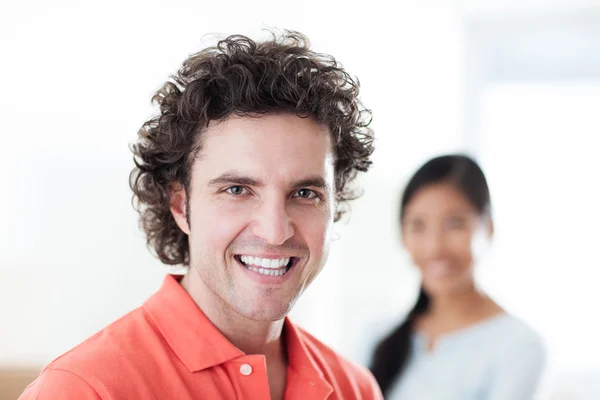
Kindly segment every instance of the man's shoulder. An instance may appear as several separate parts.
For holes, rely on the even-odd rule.
[[[341,388],[354,388],[358,390],[361,398],[370,399],[382,399],[380,389],[374,377],[368,369],[354,362],[349,360],[321,341],[306,331],[301,328],[297,328],[303,337],[304,344],[315,362],[321,370],[330,383]]]
[[[124,387],[141,383],[146,379],[144,372],[152,362],[153,358],[165,353],[163,342],[149,315],[140,307],[130,312],[107,326],[75,347],[50,362],[44,369],[38,378],[28,389],[29,393],[38,392],[42,387],[45,394],[64,390],[65,385],[71,387],[71,391],[83,394],[101,393],[105,390],[126,393],[130,388]]]
[[[142,347],[152,345],[152,337],[156,335],[156,330],[146,312],[140,307],[128,313],[99,331],[95,334],[51,362],[47,368],[66,370],[72,370],[77,373],[96,369],[95,366],[102,364],[118,364],[129,358],[138,358]]]

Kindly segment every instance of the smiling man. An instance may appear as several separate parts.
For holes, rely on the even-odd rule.
[[[231,36],[187,59],[178,73],[153,96],[160,108],[160,114],[143,125],[134,149],[136,165],[130,179],[148,242],[163,263],[190,267],[184,277],[167,275],[161,288],[145,304],[49,364],[21,398],[25,399],[380,399],[382,394],[368,370],[348,362],[286,318],[296,300],[321,271],[327,259],[333,223],[342,216],[344,203],[355,196],[349,186],[359,171],[367,171],[373,149],[369,114],[358,101],[358,85],[332,57],[312,52],[304,36],[288,32],[259,43],[242,36]]]

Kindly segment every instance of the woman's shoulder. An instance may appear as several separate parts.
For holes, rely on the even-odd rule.
[[[517,354],[522,357],[530,356],[534,358],[543,359],[546,351],[544,342],[540,334],[528,324],[520,318],[508,313],[504,313],[495,317],[493,322],[488,325],[488,333],[492,337],[488,337],[490,344],[502,358]]]
[[[496,336],[495,342],[499,344],[504,343],[511,346],[518,346],[523,344],[538,345],[542,345],[542,339],[538,332],[522,319],[516,316],[502,307],[491,299],[489,298],[479,322],[475,324],[475,328],[479,325],[480,330],[484,333]],[[503,347],[499,345],[499,350]]]
[[[500,333],[506,335],[506,339],[512,339],[518,342],[524,341],[533,342],[542,342],[541,337],[537,331],[520,318],[509,313],[505,312],[496,316],[497,322],[495,329]]]

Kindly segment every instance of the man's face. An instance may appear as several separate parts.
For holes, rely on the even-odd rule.
[[[310,118],[301,118],[292,114],[278,114],[258,117],[235,117],[210,125],[202,135],[202,149],[192,166],[188,204],[190,225],[173,211],[179,226],[189,235],[190,253],[190,273],[197,273],[212,296],[226,306],[253,320],[274,321],[282,318],[288,313],[299,296],[322,269],[328,254],[334,210],[334,157],[329,129]]]

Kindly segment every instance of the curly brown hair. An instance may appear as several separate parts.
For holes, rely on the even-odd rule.
[[[334,220],[338,221],[346,209],[346,201],[354,199],[360,194],[348,185],[356,176],[358,171],[367,171],[371,163],[370,157],[373,151],[373,133],[369,125],[371,121],[371,111],[365,109],[358,98],[359,82],[351,77],[333,57],[311,51],[308,39],[300,33],[287,31],[280,34],[273,33],[269,40],[256,42],[242,35],[233,35],[219,41],[216,46],[207,48],[189,57],[176,74],[157,91],[151,100],[159,105],[160,113],[145,123],[139,131],[137,140],[131,147],[136,165],[129,176],[135,207],[140,215],[140,224],[147,236],[147,244],[164,264],[178,264],[189,265],[189,252],[188,237],[177,225],[170,211],[170,189],[173,183],[180,183],[189,194],[191,165],[201,148],[202,134],[211,121],[223,120],[232,115],[257,116],[276,113],[293,113],[302,117],[310,117],[328,126],[333,137],[336,209]]]

